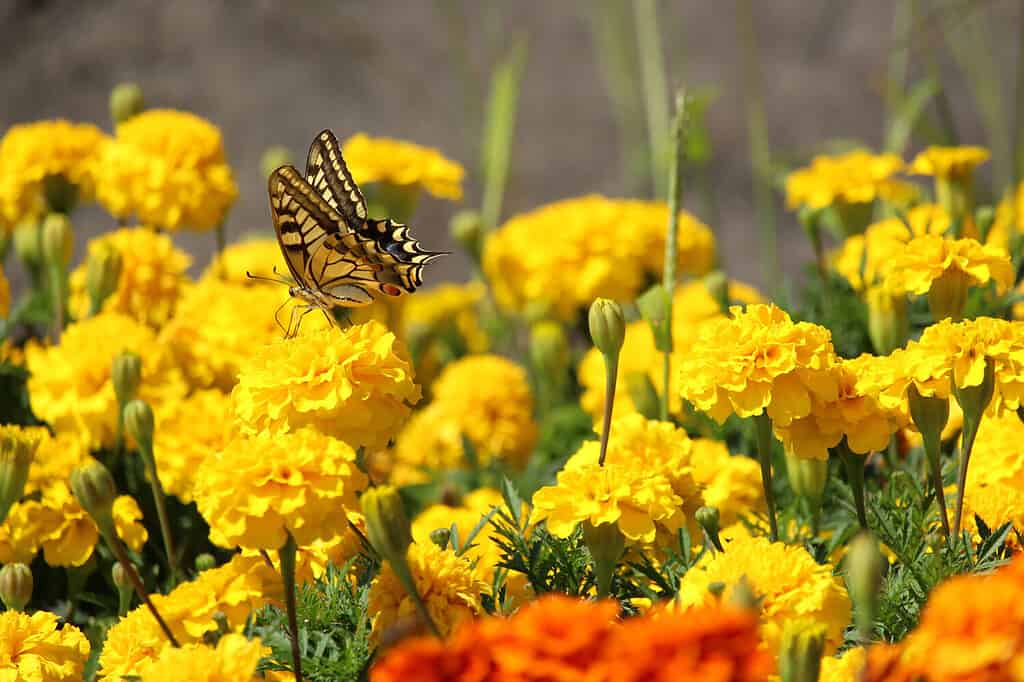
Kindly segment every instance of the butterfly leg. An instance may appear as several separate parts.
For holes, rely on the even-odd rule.
[[[307,314],[313,310],[319,308],[319,306],[313,305],[307,305],[305,306],[298,306],[296,307],[302,311],[299,315],[295,323],[295,326],[290,338],[295,338],[298,334],[302,321]]]
[[[293,338],[297,334],[298,330],[295,320],[296,313],[300,311],[300,310],[304,312],[308,311],[308,306],[303,306],[297,305],[292,308],[289,319],[284,338],[287,339]]]
[[[287,338],[287,330],[281,323],[279,317],[280,311],[292,300],[290,297],[280,305],[275,312],[274,317],[276,323],[279,328],[285,333]]]

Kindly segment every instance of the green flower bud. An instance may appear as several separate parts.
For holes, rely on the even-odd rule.
[[[37,268],[42,262],[42,244],[41,227],[38,222],[31,220],[24,220],[17,225],[14,231],[13,239],[15,252],[21,261],[30,268]]]
[[[887,561],[880,551],[877,539],[869,532],[861,532],[851,541],[845,562],[846,570],[846,580],[850,597],[854,605],[854,615],[858,630],[863,641],[870,641],[874,628],[878,607],[878,598]]]
[[[593,559],[598,598],[608,597],[611,593],[611,585],[615,570],[623,554],[625,546],[625,539],[616,522],[604,523],[594,526],[588,521],[584,521],[582,525],[584,542],[589,550]]]
[[[360,499],[361,506],[366,522],[366,534],[371,545],[381,557],[391,562],[393,566],[397,565],[406,566],[406,553],[412,542],[411,525],[398,491],[392,486],[379,486],[365,491]]]
[[[703,282],[707,290],[714,300],[718,302],[723,313],[727,313],[730,305],[729,286],[728,278],[725,273],[720,270],[715,270],[704,277]]]
[[[59,213],[52,213],[47,215],[42,224],[42,243],[44,256],[50,262],[64,267],[70,262],[74,244],[74,236],[71,223],[67,216]]]
[[[27,565],[20,563],[11,563],[0,568],[0,599],[9,611],[22,611],[31,599],[33,590],[33,576],[31,570]]]
[[[782,641],[779,662],[779,671],[783,682],[817,682],[820,674],[821,659],[824,652],[826,625],[808,620],[790,620],[783,626]]]
[[[828,460],[822,460],[801,458],[787,452],[785,457],[790,486],[796,494],[808,500],[812,506],[812,511],[820,508],[828,476]]]
[[[122,268],[122,257],[120,252],[114,247],[107,244],[100,244],[98,248],[91,249],[87,260],[86,289],[90,299],[90,314],[96,314],[102,307],[103,302],[117,290]]]
[[[938,455],[940,444],[941,434],[948,421],[949,415],[949,399],[921,396],[915,384],[911,383],[907,391],[909,409],[913,422],[923,437],[926,453]]]
[[[638,298],[636,302],[642,316],[650,325],[654,336],[656,349],[661,352],[672,352],[672,338],[668,315],[670,303],[670,298],[666,288],[659,283],[651,287]]]
[[[695,518],[709,540],[716,550],[720,551],[724,551],[719,535],[720,529],[720,515],[719,511],[716,507],[706,506],[702,506],[695,512]]]
[[[647,372],[627,372],[625,376],[626,387],[631,400],[639,413],[648,419],[658,419],[660,406],[658,394]]]
[[[141,373],[142,363],[141,358],[138,354],[126,351],[115,356],[112,365],[112,379],[118,404],[123,407],[130,401],[134,399],[141,381]]]
[[[21,499],[32,462],[40,440],[38,436],[33,433],[10,427],[0,427],[0,524],[4,521],[10,508]]]
[[[594,344],[605,356],[617,358],[624,341],[625,329],[625,323],[622,310],[618,303],[604,298],[597,298],[590,307],[588,317],[590,334]]]
[[[465,250],[476,258],[479,253],[482,242],[483,228],[481,217],[479,211],[469,210],[462,210],[455,214],[451,219],[449,226],[450,233],[453,239],[461,245]]]
[[[195,567],[197,571],[202,572],[216,567],[216,559],[212,554],[206,553],[201,553],[195,559]]]
[[[996,212],[994,208],[986,205],[976,209],[975,214],[975,221],[980,237],[979,241],[985,243],[992,225],[994,223]]]
[[[868,326],[869,336],[877,354],[887,354],[898,348],[902,347],[909,334],[909,320],[906,297],[903,293],[894,295],[882,287],[875,287],[867,291],[866,298],[868,313]]]
[[[110,115],[115,127],[145,110],[143,92],[138,84],[131,82],[124,82],[115,86],[111,91],[109,101]]]
[[[75,497],[81,506],[93,519],[105,537],[114,532],[114,523],[112,513],[112,507],[118,493],[114,480],[107,468],[97,460],[93,460],[88,463],[78,467],[70,474],[70,486]]]
[[[437,528],[430,532],[430,541],[442,549],[446,549],[447,548],[451,538],[451,530],[448,528]]]
[[[557,322],[547,320],[543,320],[533,324],[531,328],[529,352],[532,364],[541,372],[551,377],[555,375],[560,375],[568,369],[570,357],[568,341],[562,325]]]
[[[529,323],[535,323],[550,317],[551,310],[552,306],[548,301],[537,299],[528,302],[523,311],[523,317]]]
[[[979,419],[991,403],[994,395],[995,372],[994,361],[990,356],[986,356],[984,373],[982,381],[979,385],[968,387],[958,387],[955,375],[951,377],[951,389],[964,414],[965,420]]]
[[[280,145],[274,145],[266,149],[261,156],[260,167],[264,177],[269,177],[276,169],[293,163],[293,158],[291,153],[288,148]]]
[[[111,569],[111,575],[114,585],[119,590],[133,590],[133,585],[123,565],[119,562],[115,562]]]
[[[125,404],[123,412],[125,429],[128,434],[135,439],[144,453],[152,450],[154,426],[154,418],[150,406],[144,401],[134,398]]]
[[[726,587],[726,583],[719,581],[715,581],[708,584],[707,588],[709,593],[718,598],[722,596],[724,592]]]
[[[732,589],[729,596],[729,603],[732,605],[742,609],[755,611],[760,610],[761,604],[761,598],[757,596],[745,575],[739,578],[739,580]]]
[[[43,181],[43,190],[47,205],[51,212],[68,215],[72,212],[77,202],[78,196],[78,187],[62,175],[47,175]]]

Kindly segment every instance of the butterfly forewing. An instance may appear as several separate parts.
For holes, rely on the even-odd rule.
[[[347,224],[357,230],[368,218],[366,205],[363,195],[352,177],[342,156],[341,148],[335,135],[329,130],[324,130],[316,138],[309,149],[306,168],[306,180],[323,199],[343,215]]]

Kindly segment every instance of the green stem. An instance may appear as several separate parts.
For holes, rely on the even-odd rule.
[[[113,527],[105,529],[101,528],[101,533],[124,570],[126,575],[134,587],[136,592],[158,624],[171,645],[176,648],[180,646],[174,635],[150,599],[149,594]]]
[[[618,359],[618,352],[612,357],[605,356],[606,378],[603,423],[600,445],[599,466],[603,466],[605,461],[610,432],[610,424],[612,417],[617,381]],[[667,384],[664,392],[667,393]]]
[[[51,299],[53,308],[53,320],[52,337],[54,344],[59,343],[61,333],[65,325],[66,291],[66,273],[62,262],[52,262],[47,264],[47,269],[49,274]]]
[[[665,167],[669,160],[669,136],[668,91],[659,26],[656,0],[634,0],[633,4],[637,44],[640,55],[641,77],[643,87],[649,144],[652,180],[655,196],[662,196],[664,192],[663,180],[666,176]]]
[[[865,530],[869,530],[866,511],[865,497],[864,458],[852,452],[849,448],[844,438],[835,449],[839,455],[846,471],[848,480],[853,493],[858,518],[861,528]]]
[[[959,538],[961,531],[961,525],[966,482],[969,460],[981,421],[981,415],[976,418],[969,418],[965,415],[963,422],[960,459],[958,467],[957,488],[957,494],[953,528],[955,537]]]
[[[278,551],[285,592],[286,609],[288,621],[288,634],[292,653],[293,671],[296,682],[302,682],[303,678],[302,673],[301,656],[298,639],[297,607],[296,600],[296,563],[297,547],[293,535],[286,529],[286,542]]]
[[[773,542],[778,540],[778,531],[775,500],[772,487],[772,454],[773,436],[771,419],[765,411],[761,414],[753,417],[756,428],[758,456],[761,467],[762,481],[766,502],[770,528],[770,536]]]
[[[140,453],[143,459],[157,511],[159,523],[166,553],[172,581],[177,581],[177,560],[169,517],[167,510],[166,496],[158,475],[152,443],[139,443]]]
[[[663,354],[663,385],[660,397],[660,419],[667,422],[669,413],[670,371],[672,348],[673,299],[676,285],[678,256],[678,231],[679,213],[682,201],[681,169],[685,149],[687,114],[687,98],[681,91],[676,97],[676,108],[672,128],[671,156],[668,169],[668,192],[667,199],[669,216],[665,247],[663,278],[663,286],[667,294],[665,317],[668,330],[668,345]]]

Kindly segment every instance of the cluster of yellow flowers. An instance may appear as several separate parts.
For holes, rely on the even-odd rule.
[[[483,252],[483,268],[499,304],[507,310],[525,312],[531,306],[540,314],[548,313],[561,319],[568,319],[597,297],[631,301],[640,292],[647,277],[661,273],[668,213],[665,204],[632,200],[617,200],[594,195],[557,202],[510,219],[488,238]],[[680,272],[700,276],[711,270],[715,261],[715,243],[709,228],[684,211],[679,220],[678,259]]]

